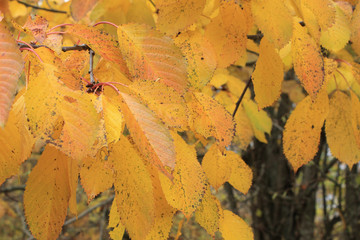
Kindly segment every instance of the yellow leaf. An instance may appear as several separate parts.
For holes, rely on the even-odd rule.
[[[294,21],[294,29],[292,41],[292,53],[294,65],[294,69],[296,74],[300,80],[305,89],[313,99],[320,89],[323,83],[324,79],[324,64],[320,48],[315,42],[314,39],[309,36],[307,32],[306,27],[302,27],[297,21]]]
[[[301,2],[311,11],[312,11],[316,18],[318,22],[320,27],[322,31],[326,30],[332,26],[335,22],[336,16],[336,12],[335,7],[332,1],[330,0],[319,0],[315,1],[311,0],[302,0]]]
[[[140,152],[149,162],[153,164],[165,174],[170,177],[172,177],[164,167],[169,167],[172,171],[175,166],[175,149],[173,141],[168,129],[154,116],[153,112],[143,105],[135,98],[122,92],[121,95],[122,99],[121,104],[121,108],[124,114],[124,117],[131,136]]]
[[[155,3],[157,9],[159,10],[157,22],[157,26],[160,30],[168,35],[174,35],[176,34],[196,21],[200,17],[203,10],[205,6],[206,0],[171,0],[173,1],[165,0],[156,0]]]
[[[229,182],[232,186],[241,192],[245,194],[247,193],[250,188],[252,184],[252,178],[253,176],[252,171],[250,168],[237,153],[230,151],[225,151],[224,155],[225,157],[225,161],[231,169],[231,173],[230,177]]]
[[[109,221],[108,228],[113,228],[109,233],[112,240],[122,240],[125,232],[125,227],[121,224],[120,217],[119,213],[117,209],[117,199],[115,198],[112,203],[112,204],[109,216]]]
[[[222,154],[217,145],[218,144],[213,144],[207,152],[204,157],[202,161],[202,167],[209,181],[209,182],[215,189],[216,190],[227,181],[229,180],[231,173],[231,169],[232,167],[226,162],[227,160],[223,154]]]
[[[320,34],[321,29],[317,20],[317,18],[314,13],[303,0],[298,4],[299,6],[300,4],[302,17],[310,34],[318,44],[320,37],[321,32]]]
[[[77,215],[77,190],[79,174],[79,168],[78,161],[75,160],[71,158],[68,158],[68,163],[67,161],[68,167],[68,171],[69,187],[70,193],[69,206],[69,210],[72,214]]]
[[[288,94],[289,98],[292,102],[297,104],[298,103],[305,98],[305,94],[303,93],[303,89],[297,80],[289,80],[287,81],[283,81],[282,84],[282,92]]]
[[[230,114],[226,109],[215,100],[208,96],[201,93],[194,93],[193,96],[192,102],[190,102],[191,110],[193,111],[193,115],[191,120],[193,125],[192,126],[198,133],[207,138],[210,137],[215,137],[221,149],[225,148],[226,146],[230,144],[234,134],[234,123]]]
[[[327,141],[329,145],[332,155],[337,158],[341,161],[349,165],[350,168],[356,163],[360,161],[360,149],[357,144],[353,127],[352,122],[351,111],[351,101],[348,96],[344,93],[340,91],[335,91],[330,99],[330,105],[329,114],[326,120],[326,131]]]
[[[250,120],[256,138],[260,141],[267,143],[264,133],[266,133],[270,134],[272,127],[272,122],[270,118],[268,116],[265,111],[261,110],[258,110],[256,103],[251,100],[245,100],[243,103],[244,109],[246,113]]]
[[[29,157],[31,153],[35,140],[30,133],[27,126],[25,111],[24,97],[21,95],[14,103],[10,112],[8,121],[5,127],[0,129],[0,146],[1,144],[0,153],[0,185],[9,177],[18,173],[21,163]]]
[[[11,15],[14,19],[19,17],[23,17],[27,15],[28,13],[26,6],[17,2],[18,1],[10,1],[8,4]]]
[[[264,34],[270,42],[274,43],[275,47],[279,49],[283,47],[290,41],[292,34],[292,17],[290,12],[282,0],[275,0],[271,1],[265,0],[252,0],[251,3],[253,17],[256,24],[259,28]]]
[[[197,209],[195,214],[195,218],[198,223],[203,227],[204,227],[209,234],[213,236],[215,235],[215,234],[219,229],[220,221],[223,217],[223,210],[222,210],[220,202],[218,201],[216,197],[211,194],[210,188],[207,188],[207,189],[203,198],[201,204]]]
[[[70,196],[70,189],[67,169],[68,157],[53,147],[47,146],[29,176],[24,194],[24,207],[26,219],[32,234],[38,239],[56,239],[60,233],[67,214],[68,203]]]
[[[8,117],[9,113],[15,94],[18,80],[23,70],[23,61],[20,52],[16,43],[8,29],[1,22],[0,25],[0,64],[0,103],[0,127],[4,127]]]
[[[155,113],[166,126],[181,129],[186,130],[188,126],[188,110],[186,106],[184,98],[177,92],[172,88],[160,82],[149,81],[145,80],[139,80],[128,87],[139,97],[139,98],[143,100],[150,109],[155,112]]]
[[[175,208],[183,212],[186,216],[190,216],[196,209],[200,205],[200,201],[205,193],[207,184],[205,175],[198,161],[197,162],[196,152],[193,146],[189,146],[176,132],[172,134],[175,142],[176,158],[176,166],[173,173],[174,177],[172,181],[160,173],[159,176],[162,188],[165,196],[169,204]]]
[[[112,165],[109,161],[105,160],[106,156],[100,151],[95,157],[88,157],[82,160],[82,165],[80,171],[81,184],[88,198],[88,203],[96,196],[102,192],[112,187],[114,182]]]
[[[139,23],[146,24],[150,26],[155,27],[155,24],[153,16],[153,12],[148,5],[146,0],[133,0],[126,14],[126,21],[129,23]]]
[[[353,129],[356,142],[359,148],[360,148],[360,103],[359,99],[356,94],[354,94],[351,90],[351,109],[352,107],[351,120]]]
[[[111,99],[103,95],[102,100],[103,114],[103,118],[105,122],[106,137],[107,143],[110,143],[118,141],[122,133],[124,128],[125,122],[124,118],[119,108],[119,103],[117,102],[117,98],[111,98]]]
[[[71,14],[74,20],[77,21],[81,20],[82,18],[86,16],[86,15],[94,6],[98,1],[98,0],[75,0],[71,1],[71,7],[70,5]]]
[[[254,86],[255,95],[255,99],[260,109],[271,105],[279,98],[281,91],[281,85],[283,78],[284,73],[281,59],[278,54],[275,50],[273,43],[272,45],[264,36],[260,43],[260,54],[258,60],[257,60],[255,69],[252,75],[252,78]]]
[[[148,26],[136,24],[129,24],[125,25],[119,26],[117,31],[120,48],[124,56],[127,61],[127,65],[133,78],[137,80],[143,80],[143,79],[161,82],[173,88],[178,92],[183,93],[187,87],[187,74],[186,63],[180,51],[169,37],[164,36],[160,33]]]
[[[126,137],[122,137],[114,146],[109,156],[109,161],[112,161],[114,165],[115,175],[115,184],[116,201],[117,207],[121,221],[127,230],[131,238],[135,240],[140,239],[140,240],[144,239],[151,229],[154,221],[154,196],[152,183],[150,175],[143,161],[140,156]]]
[[[352,15],[351,24],[351,37],[352,47],[357,54],[360,55],[360,1],[356,6],[354,11]]]
[[[220,224],[220,230],[224,239],[225,240],[250,240],[254,239],[253,233],[251,228],[249,227],[245,221],[233,213],[227,210],[224,210],[224,216]]]
[[[187,31],[189,32],[182,33],[175,39],[175,43],[180,47],[187,60],[188,64],[188,76],[190,84],[194,87],[198,89],[202,89],[210,80],[213,74],[216,67],[216,56],[213,48],[209,41],[198,31],[193,32]]]
[[[218,67],[224,68],[234,63],[244,54],[246,54],[246,47],[248,27],[247,23],[250,19],[249,12],[242,10],[240,6],[234,1],[222,1],[220,6],[220,10],[219,14],[216,18],[212,19],[211,23],[206,26],[205,33],[205,37],[209,40],[213,47],[215,51],[217,58]]]
[[[310,96],[307,97],[300,102],[292,113],[286,123],[283,138],[283,144],[284,154],[293,167],[295,172],[303,165],[307,163],[313,159],[318,151],[318,148],[320,140],[321,130],[329,110],[329,100],[326,92],[322,91],[313,102]]]
[[[320,44],[324,47],[335,52],[336,52],[344,48],[350,39],[351,32],[350,23],[349,19],[347,17],[343,11],[334,3],[333,4],[335,5],[336,15],[335,23],[330,27],[323,31],[321,31]]]
[[[97,150],[89,151],[95,142],[99,128],[100,122],[100,116],[94,106],[95,96],[86,93],[81,91],[75,91],[67,90],[60,100],[59,109],[65,123],[59,139],[54,141],[55,146],[72,158],[78,161],[89,155],[94,156]]]

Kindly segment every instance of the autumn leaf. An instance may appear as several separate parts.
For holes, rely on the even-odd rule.
[[[30,174],[24,194],[24,206],[27,222],[32,233],[37,239],[57,239],[65,219],[67,212],[68,203],[70,196],[70,189],[67,170],[69,158],[54,147],[47,146],[45,150],[39,159],[37,164]]]
[[[272,45],[265,37],[261,39],[260,48],[260,53],[258,61],[257,59],[256,67],[252,75],[253,85],[254,83],[255,99],[257,102],[260,109],[271,105],[276,100],[279,98],[281,90],[281,81],[282,83],[284,73],[283,70],[282,62],[278,54],[275,50],[273,43]]]
[[[212,20],[210,24],[208,24],[205,30],[205,37],[209,40],[213,47],[215,51],[217,58],[218,67],[224,68],[234,63],[239,58],[246,53],[246,48],[247,34],[249,26],[246,24],[250,19],[249,12],[242,10],[238,4],[233,1],[225,2],[227,1],[222,1],[220,7],[218,16]]]
[[[172,175],[167,171],[165,167],[169,167],[169,170],[173,170],[175,166],[175,150],[173,140],[168,129],[155,117],[153,112],[143,105],[135,98],[122,92],[121,95],[121,101],[120,105],[125,117],[126,125],[130,132],[132,138],[141,153],[147,160],[153,164],[165,174],[169,177]]]
[[[296,172],[298,168],[312,160],[318,151],[318,148],[320,141],[321,130],[329,110],[329,102],[327,93],[324,91],[317,95],[317,99],[313,102],[310,96],[307,97],[300,102],[290,116],[286,123],[283,138],[283,145],[284,153]]]
[[[127,65],[133,78],[138,80],[143,79],[161,82],[173,88],[180,93],[183,93],[187,87],[187,80],[186,63],[180,51],[169,37],[164,36],[160,33],[146,25],[132,24],[119,26],[117,31],[120,48],[127,62]]]
[[[327,141],[329,145],[332,155],[336,157],[341,161],[349,165],[350,168],[356,163],[360,161],[360,149],[357,143],[352,123],[352,118],[351,101],[348,95],[340,91],[335,91],[330,99],[330,103],[329,114],[326,120],[326,125],[325,123]]]
[[[321,87],[323,83],[324,79],[324,64],[320,48],[315,42],[314,39],[309,36],[307,32],[306,27],[301,26],[297,21],[294,21],[294,30],[292,40],[292,54],[294,65],[294,69],[296,74],[299,78],[306,91],[307,91],[312,98],[315,98]]]
[[[168,35],[174,35],[181,31],[196,21],[200,17],[203,10],[205,6],[206,0],[179,0],[175,1],[159,0],[155,0],[155,4],[158,11],[157,28],[164,32]]]
[[[0,100],[0,127],[4,127],[8,117],[11,106],[13,101],[17,86],[18,80],[22,72],[23,68],[23,61],[19,50],[15,41],[12,37],[8,29],[0,21],[0,53],[0,89],[1,93]]]
[[[254,239],[254,237],[250,227],[249,227],[245,221],[233,213],[227,210],[224,210],[224,216],[220,224],[220,230],[224,239],[225,240],[249,240]]]
[[[70,2],[72,3],[71,4],[70,11],[71,9],[71,14],[75,21],[78,21],[85,17],[87,13],[91,10],[98,1],[99,0],[88,0],[84,1],[80,0],[74,0]]]
[[[48,27],[48,21],[44,18],[40,16],[35,16],[33,20],[31,16],[29,16],[24,26],[25,29],[30,31],[34,37],[36,41],[40,42],[38,43],[43,43],[45,40],[47,36],[46,31]]]

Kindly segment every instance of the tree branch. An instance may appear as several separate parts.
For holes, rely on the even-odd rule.
[[[32,7],[30,8],[41,10],[57,13],[63,14],[67,14],[67,12],[65,11],[60,10],[52,9],[45,8],[34,5],[32,5],[26,2],[18,0],[15,0],[19,3],[27,7]]]
[[[76,217],[74,217],[66,221],[63,226],[67,226],[67,225],[71,224],[79,219],[80,219],[84,217],[93,211],[98,208],[106,205],[112,202],[113,201],[115,196],[113,196],[108,199],[103,201],[98,204],[91,207],[81,213]]]
[[[244,96],[252,81],[251,76],[247,83],[240,97],[239,96],[239,100],[236,102],[236,106],[234,111],[232,115],[234,117],[242,101]]]
[[[0,189],[0,193],[9,193],[15,191],[23,191],[25,190],[25,186],[16,186],[8,188]]]
[[[62,51],[64,52],[71,51],[81,51],[90,50],[90,48],[89,46],[85,44],[80,44],[82,45],[66,46],[62,47]],[[42,45],[30,44],[32,43],[28,44],[35,49],[42,47],[47,47],[46,45]],[[23,43],[19,42],[18,45],[21,48],[29,48],[29,46]]]
[[[93,70],[93,61],[95,53],[92,49],[89,49],[90,59],[89,67],[90,81],[93,84],[95,84],[95,82]]]

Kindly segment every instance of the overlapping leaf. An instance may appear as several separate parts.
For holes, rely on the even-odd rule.
[[[37,239],[57,239],[58,235],[59,235],[67,213],[68,202],[70,197],[70,189],[67,169],[69,158],[54,147],[47,146],[39,159],[37,164],[31,173],[27,182],[26,189],[24,195],[24,205],[27,222],[32,233]]]
[[[19,50],[15,41],[6,27],[0,21],[0,86],[0,127],[4,127],[8,117],[9,113],[14,97],[17,86],[18,80],[22,72],[23,68],[23,61]]]
[[[133,78],[138,79],[143,79],[163,82],[165,84],[173,88],[180,93],[184,92],[188,84],[187,79],[186,63],[180,51],[169,37],[164,36],[160,33],[145,25],[130,24],[119,26],[117,30],[120,48],[127,62],[127,65]]]
[[[155,3],[158,10],[158,15],[157,24],[157,28],[169,35],[174,35],[193,23],[200,17],[203,10],[205,6],[206,0],[175,0],[170,1],[168,0],[156,0]]]

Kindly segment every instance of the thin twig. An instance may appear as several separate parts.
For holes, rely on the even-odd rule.
[[[0,189],[0,193],[9,193],[15,191],[23,191],[25,190],[25,186],[16,186],[8,188]]]
[[[66,226],[73,223],[74,222],[84,217],[93,211],[98,208],[106,205],[112,202],[114,198],[114,196],[113,196],[106,200],[105,200],[94,206],[89,208],[81,213],[76,217],[74,217],[66,221],[63,226]]]
[[[22,4],[27,7],[30,7],[34,9],[42,10],[56,13],[67,14],[67,12],[65,11],[60,10],[52,9],[45,8],[34,5],[32,5],[23,1],[17,0],[16,1],[21,4]]]
[[[89,46],[85,44],[80,44],[82,45],[66,46],[62,47],[62,51],[64,52],[71,51],[81,51],[90,50],[90,48]],[[21,43],[21,42],[17,45],[21,48],[30,46],[35,49],[42,47],[48,47],[45,45],[27,44]]]
[[[245,94],[251,83],[252,79],[250,78],[247,83],[240,97],[239,96],[239,100],[236,102],[236,106],[234,111],[232,115],[234,117],[240,105]]]
[[[95,84],[95,82],[93,70],[93,61],[95,53],[92,49],[89,49],[90,59],[90,64],[89,62],[90,66],[89,66],[90,82],[93,84]]]

